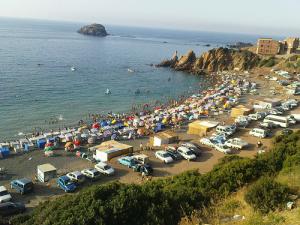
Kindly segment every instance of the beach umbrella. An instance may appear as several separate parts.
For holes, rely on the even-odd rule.
[[[104,127],[108,125],[107,121],[104,120],[100,122],[101,127]]]
[[[100,127],[100,124],[96,122],[97,123],[93,123],[92,128],[97,129],[101,128]]]

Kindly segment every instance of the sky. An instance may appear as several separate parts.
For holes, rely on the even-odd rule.
[[[64,21],[90,23],[94,22],[101,23],[105,25],[119,25],[145,27],[170,28],[170,29],[227,32],[259,34],[266,34],[300,36],[300,0],[226,0],[0,0],[0,17],[29,18]]]

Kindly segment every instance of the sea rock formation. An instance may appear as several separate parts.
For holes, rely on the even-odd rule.
[[[161,67],[169,67],[174,69],[178,71],[184,71],[190,73],[197,74],[201,74],[207,72],[213,72],[231,70],[248,70],[258,66],[260,60],[259,56],[254,53],[244,50],[237,50],[225,48],[216,48],[204,53],[198,59],[193,51],[189,51],[186,55],[181,56],[178,61],[177,52],[175,53],[176,57],[174,56],[169,60],[165,60],[161,63],[156,66]]]
[[[88,35],[102,37],[107,36],[108,34],[104,26],[103,25],[94,23],[94,24],[84,26],[78,30],[78,33],[85,34],[83,35]]]

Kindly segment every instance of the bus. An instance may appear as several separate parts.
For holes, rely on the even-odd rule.
[[[267,115],[263,121],[265,123],[271,123],[277,125],[281,127],[286,128],[289,126],[289,119],[287,117],[272,115],[268,115],[268,117]]]

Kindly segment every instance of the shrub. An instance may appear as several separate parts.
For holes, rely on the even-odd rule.
[[[251,205],[254,209],[264,214],[274,210],[283,208],[284,204],[287,203],[289,190],[287,186],[281,184],[276,182],[271,178],[267,177],[263,177],[252,185],[246,193],[245,195],[245,199],[247,203]]]
[[[21,216],[14,219],[13,224],[31,225],[66,224],[86,225],[84,224],[95,225],[109,224],[111,225],[134,224],[138,225],[143,224],[170,225],[177,224],[181,217],[186,215],[188,216],[195,210],[206,208],[206,207],[233,192],[244,185],[254,181],[263,175],[275,174],[282,169],[283,163],[288,156],[295,155],[300,147],[300,130],[288,136],[285,136],[278,139],[272,151],[258,156],[253,159],[236,157],[236,156],[227,157],[221,161],[220,165],[215,166],[213,170],[203,175],[196,171],[189,171],[176,176],[147,182],[141,185],[127,184],[123,184],[116,182],[88,187],[76,194],[59,197],[52,201],[48,201],[41,204],[28,216]],[[285,200],[287,192],[286,187],[266,178],[253,185],[247,194],[247,199],[251,204],[260,206],[260,202],[264,202],[262,210],[275,210]]]

